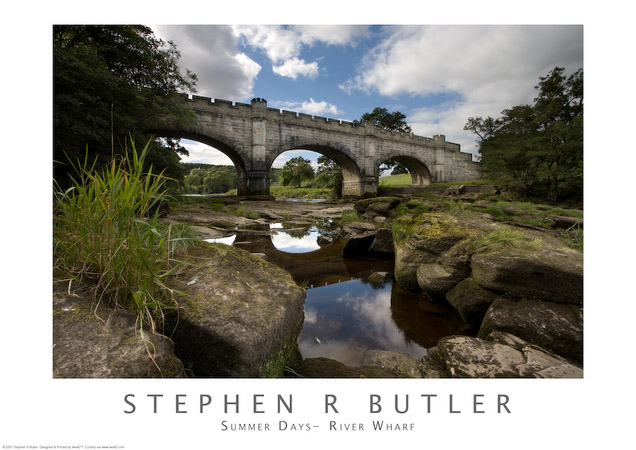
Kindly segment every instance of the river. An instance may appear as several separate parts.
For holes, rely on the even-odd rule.
[[[371,350],[388,350],[400,352],[419,358],[427,354],[427,349],[435,345],[441,337],[465,333],[466,326],[456,311],[449,306],[430,302],[423,294],[407,291],[399,287],[392,277],[394,262],[392,258],[362,257],[342,257],[344,242],[339,240],[329,244],[319,245],[319,237],[331,235],[327,224],[289,223],[282,222],[240,229],[225,237],[207,240],[236,246],[253,253],[263,254],[267,260],[287,270],[298,284],[306,288],[305,315],[304,325],[297,341],[303,358],[327,357],[351,366],[364,366],[366,351]]]

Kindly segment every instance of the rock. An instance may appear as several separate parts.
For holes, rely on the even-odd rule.
[[[338,361],[332,359],[321,357],[309,358],[303,360],[303,366],[301,371],[301,375],[307,378],[396,378],[393,373],[377,366],[370,366],[354,367],[348,366]]]
[[[373,224],[365,222],[350,222],[352,223],[345,224],[342,228],[340,234],[345,237],[350,237],[371,232],[375,232],[376,226]]]
[[[445,252],[443,252],[440,258],[440,263],[446,270],[455,272],[457,277],[461,279],[466,278],[470,273],[470,256],[467,250],[467,246],[470,240],[466,239],[458,242]]]
[[[437,346],[438,356],[443,363],[449,377],[485,378],[518,377],[516,367],[525,363],[522,353],[512,347],[476,338],[464,336],[451,336],[440,339]]]
[[[400,377],[409,378],[422,378],[422,363],[412,356],[402,353],[392,351],[370,350],[366,352],[362,365],[370,365],[380,367]]]
[[[468,217],[434,213],[422,213],[413,220],[405,219],[396,221],[397,227],[403,228],[394,236],[395,248],[395,279],[404,289],[415,290],[419,289],[416,271],[421,264],[436,264],[444,262],[447,268],[460,267],[462,263],[458,258],[465,241],[493,228],[489,222]],[[462,262],[466,267],[466,259]]]
[[[376,216],[373,218],[373,222],[380,225],[386,223],[387,219],[386,217],[382,216]]]
[[[219,244],[199,245],[182,258],[192,266],[175,280],[175,288],[187,294],[179,299],[180,307],[179,316],[172,315],[168,318],[176,327],[173,337],[179,355],[186,364],[192,367],[195,376],[240,377],[282,376],[284,366],[292,366],[300,357],[296,343],[303,321],[304,290],[297,286],[287,272],[243,250]],[[194,279],[197,283],[187,284]]]
[[[445,195],[452,196],[457,196],[462,194],[464,190],[465,186],[463,185],[458,185],[456,186],[451,186],[446,189],[445,194]]]
[[[445,377],[444,369],[438,354],[437,347],[432,347],[428,349],[427,355],[421,358],[420,363],[422,374],[422,378],[441,378]]]
[[[375,238],[375,232],[369,232],[354,236],[348,239],[344,246],[343,251],[343,256],[354,256],[365,255],[369,250]]]
[[[449,304],[456,309],[464,321],[474,328],[478,329],[488,309],[497,297],[496,293],[487,290],[482,287],[471,278],[466,278],[453,287],[451,290],[446,293],[446,298]]]
[[[472,256],[471,266],[473,279],[483,287],[519,298],[532,298],[555,302],[581,305],[583,300],[583,256],[581,252],[558,244],[548,244],[534,250],[525,250],[513,248],[482,254],[476,254]]]
[[[68,295],[64,292],[55,292],[53,310],[53,378],[151,378],[164,377],[169,378],[184,377],[184,367],[181,361],[175,356],[173,343],[166,337],[146,329],[143,339],[136,325],[137,316],[127,311],[109,308],[101,304],[94,313],[89,296]]]
[[[554,223],[553,228],[562,228],[566,229],[576,225],[582,229],[583,227],[583,218],[571,217],[554,215],[550,215],[545,218],[550,220]]]
[[[457,284],[459,280],[456,273],[449,272],[445,268],[438,264],[421,264],[416,271],[417,281],[421,290],[435,297],[440,297],[445,295],[451,288]]]
[[[374,239],[369,248],[369,252],[387,255],[391,255],[394,254],[394,247],[393,236],[391,230],[385,228],[381,228],[376,232]]]
[[[396,197],[375,197],[356,201],[354,205],[354,210],[360,214],[363,214],[367,212],[372,212],[376,214],[386,215],[390,210],[396,208],[400,201],[400,199]]]
[[[434,354],[438,364],[442,364],[445,375],[454,378],[517,378],[521,377],[550,378],[583,378],[583,370],[564,359],[545,350],[516,338],[512,345],[491,340],[462,336],[450,336],[440,340]]]
[[[526,300],[514,301],[499,297],[491,305],[484,318],[477,337],[485,338],[495,331],[509,333],[576,363],[581,364],[583,360],[583,311],[581,307],[534,300]]]
[[[417,279],[417,270],[420,265],[424,264],[435,263],[437,259],[433,254],[405,245],[395,245],[395,262],[394,275],[397,282],[402,288],[409,290],[418,290],[419,286]]]
[[[323,246],[329,245],[333,243],[333,238],[326,236],[322,235],[317,237],[317,244],[322,247]]]
[[[191,225],[190,228],[194,231],[198,233],[201,239],[213,239],[225,237],[228,235],[227,231],[220,231],[220,230],[204,226]]]
[[[370,275],[369,274],[368,281],[373,285],[381,286],[383,285],[392,278],[392,274],[388,272],[375,272]]]

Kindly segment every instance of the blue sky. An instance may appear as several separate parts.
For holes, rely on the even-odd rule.
[[[519,104],[530,103],[536,94],[535,84],[555,66],[564,67],[568,75],[583,66],[583,25],[523,25],[515,26],[455,25],[394,25],[390,26],[342,25],[150,25],[160,38],[173,41],[181,54],[180,65],[197,73],[197,95],[246,103],[253,97],[267,98],[268,106],[338,119],[356,120],[377,106],[404,113],[414,133],[422,136],[445,135],[448,141],[459,143],[463,152],[476,154],[475,136],[462,128],[470,116],[498,116],[503,109]],[[191,156],[183,161],[231,164],[230,160],[219,152],[196,142],[183,141]],[[280,167],[299,152],[286,152],[279,156],[273,167]]]

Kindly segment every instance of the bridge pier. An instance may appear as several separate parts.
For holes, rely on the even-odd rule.
[[[270,175],[269,171],[259,170],[250,170],[252,171],[247,171],[242,179],[238,178],[237,196],[244,197],[248,200],[273,200],[276,198],[270,194]]]

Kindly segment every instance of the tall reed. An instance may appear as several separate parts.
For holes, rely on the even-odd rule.
[[[134,310],[138,315],[138,326],[142,333],[146,326],[153,330],[161,323],[166,309],[176,307],[175,290],[166,285],[166,279],[180,264],[173,258],[178,251],[178,241],[187,242],[187,237],[175,236],[173,227],[160,224],[157,213],[151,214],[152,209],[167,198],[164,185],[167,178],[163,173],[152,174],[152,166],[145,172],[143,168],[150,142],[138,153],[133,141],[132,147],[126,158],[118,158],[100,171],[94,170],[94,164],[89,166],[88,157],[74,166],[76,175],[72,180],[72,187],[64,191],[56,188],[56,212],[54,220],[54,247],[55,267],[69,274],[72,280],[93,281],[96,302],[106,301],[112,306]]]

